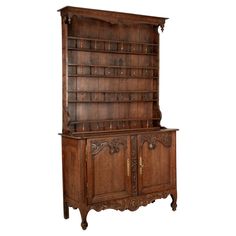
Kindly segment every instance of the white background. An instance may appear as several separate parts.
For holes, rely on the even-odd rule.
[[[236,196],[235,185],[236,174],[235,165],[236,152],[235,147],[236,115],[235,111],[236,65],[236,18],[234,1],[227,0],[217,1],[198,0],[192,1],[185,0],[175,1],[168,0],[122,1],[113,0],[59,1],[9,1],[1,1],[0,24],[0,165],[0,235],[96,235],[126,235],[130,234],[159,235],[228,235],[236,235],[235,222],[235,200]],[[80,227],[80,216],[78,211],[70,210],[70,220],[64,221],[62,213],[61,150],[60,137],[56,134],[61,131],[61,29],[58,9],[68,5],[158,16],[169,17],[164,32],[161,36],[161,107],[163,115],[162,125],[179,129],[177,145],[178,149],[178,207],[176,212],[172,212],[169,205],[172,199],[161,200],[135,212],[107,210],[99,213],[91,211],[88,216],[89,227],[84,233]]]

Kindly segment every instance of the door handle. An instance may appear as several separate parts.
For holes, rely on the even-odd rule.
[[[129,178],[130,174],[130,161],[128,157],[127,159],[127,175]]]
[[[142,170],[144,166],[142,160],[142,156],[140,156],[139,159],[139,168],[140,166],[139,170],[141,176],[142,174]]]

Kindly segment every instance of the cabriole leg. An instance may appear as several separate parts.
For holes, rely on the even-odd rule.
[[[175,211],[177,207],[177,192],[173,193],[171,195],[172,200],[171,205],[172,210]]]
[[[80,211],[82,222],[81,221],[81,226],[83,230],[87,230],[86,229],[88,226],[87,219],[88,209],[79,209]]]

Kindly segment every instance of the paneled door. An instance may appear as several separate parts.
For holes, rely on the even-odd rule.
[[[139,194],[144,194],[156,192],[174,188],[176,184],[175,161],[175,154],[176,150],[175,145],[175,132],[157,132],[157,133],[138,135],[138,145],[139,149],[138,154],[138,178]]]
[[[126,197],[131,196],[131,181],[130,158],[130,136],[117,136],[115,137],[111,137],[91,139],[87,139],[87,178],[88,202],[93,203],[122,198]]]

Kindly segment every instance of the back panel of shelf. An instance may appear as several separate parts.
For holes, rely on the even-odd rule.
[[[152,25],[142,24],[113,24],[100,20],[89,18],[73,16],[71,22],[68,26],[68,35],[67,39],[68,45],[68,92],[68,111],[70,120],[68,125],[71,131],[75,133],[94,131],[101,131],[139,129],[146,129],[160,126],[160,116],[158,111],[159,107],[158,102],[159,99],[158,82],[159,69],[158,62],[159,35],[154,29]]]

